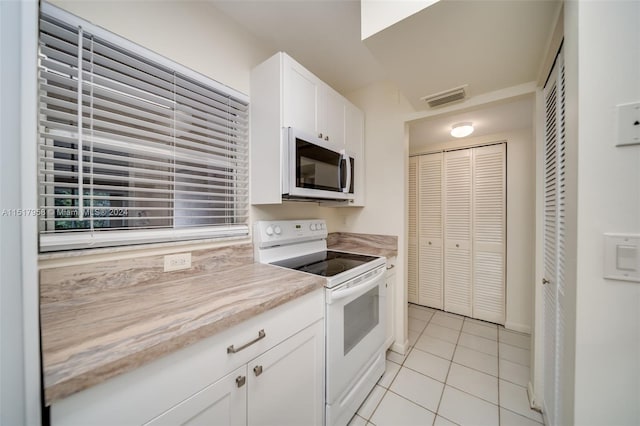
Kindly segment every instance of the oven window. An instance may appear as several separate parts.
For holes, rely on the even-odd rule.
[[[344,354],[345,356],[379,324],[379,287],[378,285],[361,296],[344,306]]]

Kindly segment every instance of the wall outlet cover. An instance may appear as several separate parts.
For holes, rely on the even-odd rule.
[[[190,252],[186,253],[182,253],[164,256],[164,272],[186,269],[189,269],[191,266],[191,253]]]

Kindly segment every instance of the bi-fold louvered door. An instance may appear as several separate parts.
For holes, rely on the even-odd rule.
[[[451,151],[414,157],[410,159],[409,182],[409,301],[415,303],[497,323],[505,323],[505,234],[506,158],[505,143],[487,146]]]

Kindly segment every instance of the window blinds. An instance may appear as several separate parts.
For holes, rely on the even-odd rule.
[[[40,22],[39,93],[39,154],[40,242],[41,251],[202,238],[248,235],[248,103],[245,96],[48,4],[43,3]]]

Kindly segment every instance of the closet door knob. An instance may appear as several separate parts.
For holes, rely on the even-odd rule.
[[[432,242],[430,241],[429,240],[428,245],[432,245]]]
[[[550,281],[548,279],[544,278],[542,280],[542,284],[545,285],[550,283]]]
[[[459,248],[459,244],[456,244],[456,248]]]

